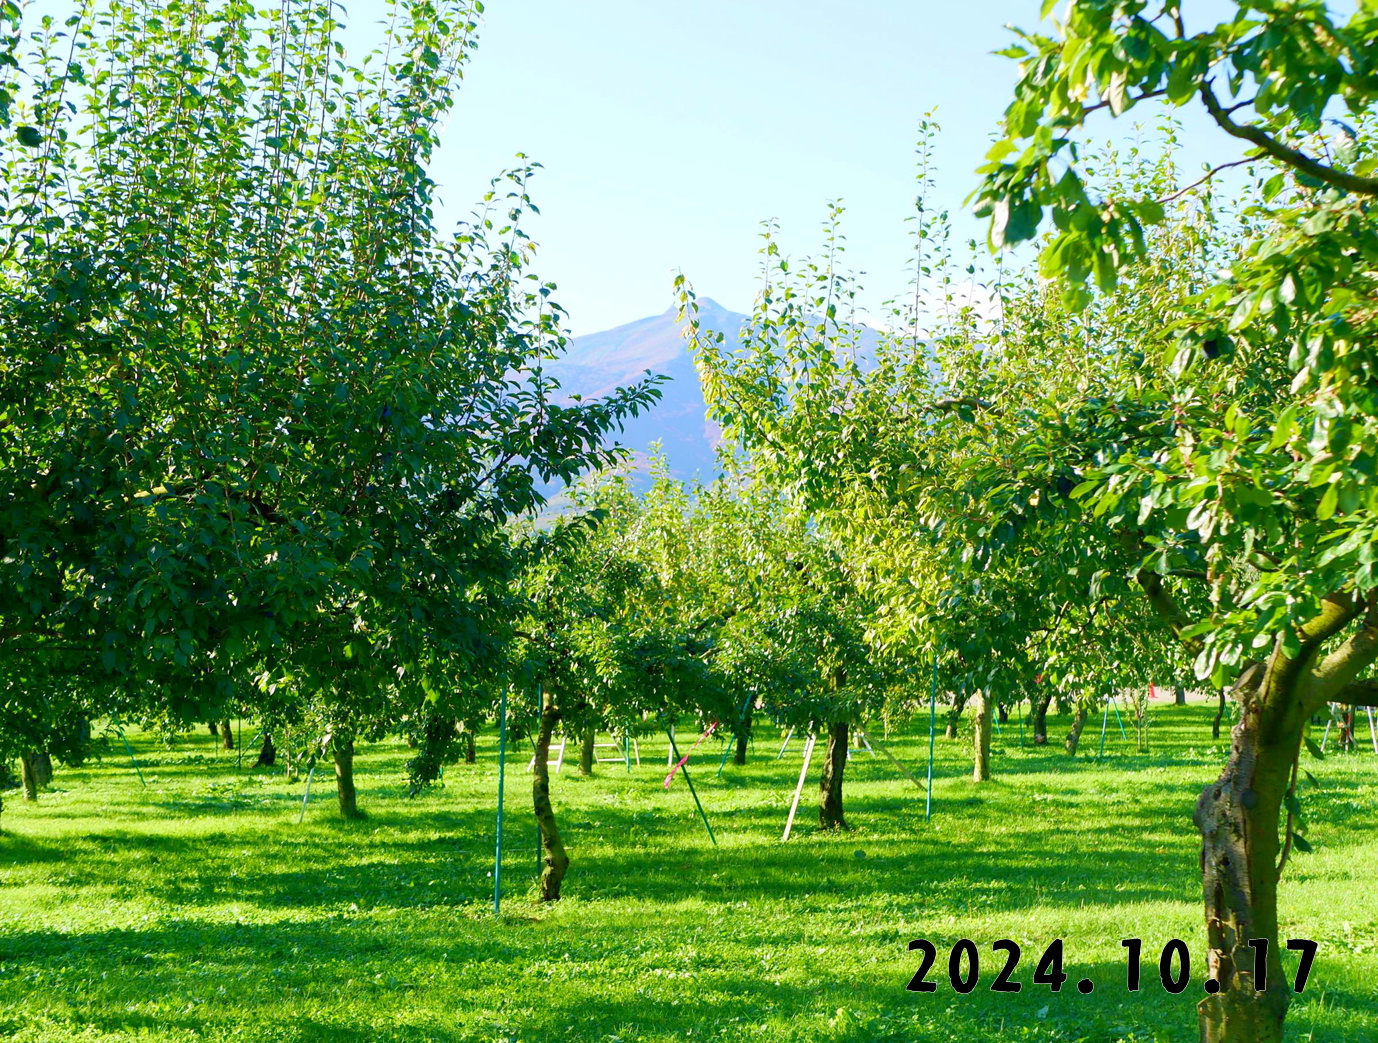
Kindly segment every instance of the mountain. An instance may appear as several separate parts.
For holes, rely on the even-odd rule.
[[[708,483],[716,472],[715,448],[721,436],[717,426],[706,418],[706,406],[693,360],[673,309],[608,330],[572,338],[565,356],[545,365],[546,372],[558,379],[565,394],[578,394],[585,398],[601,396],[645,377],[647,371],[670,378],[660,384],[662,398],[647,412],[629,422],[616,440],[634,452],[633,468],[644,475],[648,467],[650,444],[660,440],[674,477],[686,480],[698,477]],[[734,345],[746,316],[725,309],[709,298],[699,299],[699,320],[705,328],[723,332]]]

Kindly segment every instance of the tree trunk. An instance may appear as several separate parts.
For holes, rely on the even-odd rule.
[[[843,780],[849,744],[849,725],[846,721],[828,724],[828,746],[824,760],[820,784],[819,824],[822,829],[848,828],[844,818],[843,799]]]
[[[1031,717],[1033,732],[1033,742],[1035,746],[1047,745],[1048,741],[1047,732],[1047,711],[1052,700],[1052,692],[1046,696],[1034,699],[1031,704]]]
[[[1218,740],[1220,737],[1220,733],[1226,708],[1226,691],[1223,687],[1219,690],[1218,699],[1217,712],[1213,720],[1212,727],[1212,738]]]
[[[37,781],[40,788],[47,788],[51,783],[53,775],[52,757],[47,751],[40,751],[34,755],[34,762]]]
[[[974,758],[973,781],[982,782],[990,779],[990,748],[992,724],[991,702],[987,693],[979,690],[975,695],[973,711],[974,743]]]
[[[968,697],[965,693],[954,694],[952,706],[948,709],[946,726],[944,736],[948,739],[956,739],[958,732],[958,725]]]
[[[255,767],[273,766],[276,761],[276,751],[271,734],[265,730],[263,737],[263,741],[259,755],[255,763]]]
[[[747,761],[747,749],[752,727],[752,706],[748,705],[741,730],[736,737],[734,761],[735,765],[745,765]]]
[[[533,774],[533,803],[543,851],[543,865],[538,887],[541,901],[554,901],[560,898],[561,883],[569,865],[569,858],[559,833],[550,797],[549,786],[549,752],[551,737],[559,718],[558,710],[551,692],[547,689],[543,695],[539,728],[537,733]]]
[[[998,721],[1002,724],[1008,723],[1009,715],[1007,706],[1003,703],[998,703],[996,707]]]
[[[1148,718],[1148,700],[1144,698],[1135,698],[1135,705],[1136,753],[1149,753],[1147,732]]]
[[[363,818],[357,806],[357,794],[355,786],[353,769],[354,747],[352,740],[342,743],[334,743],[334,760],[339,808],[342,817],[351,820]]]
[[[580,736],[580,746],[579,769],[580,774],[584,776],[591,776],[594,772],[595,745],[596,733],[594,729],[590,727],[583,730]]]
[[[472,724],[466,723],[465,728],[463,741],[464,761],[468,764],[474,764],[476,761],[476,746],[475,729]]]
[[[209,733],[213,738],[219,738],[219,731],[218,724],[213,721],[206,722]]]
[[[1179,684],[1174,687],[1175,701],[1175,705],[1183,706],[1187,704],[1186,695],[1186,691],[1184,686]]]
[[[1069,756],[1075,755],[1081,734],[1088,717],[1088,710],[1085,705],[1079,703],[1076,709],[1072,727],[1065,741],[1065,748]]]
[[[235,743],[230,719],[221,720],[220,727],[220,733],[223,743],[224,750],[231,750],[235,749]]]
[[[1208,945],[1207,960],[1209,976],[1221,984],[1221,992],[1198,1003],[1201,1043],[1280,1043],[1290,992],[1279,956],[1277,909],[1280,811],[1301,740],[1301,725],[1275,729],[1282,733],[1265,740],[1255,700],[1251,700],[1233,731],[1231,755],[1219,779],[1202,792],[1193,818],[1202,835],[1203,888]],[[1267,991],[1259,994],[1254,987],[1254,950],[1249,947],[1249,939],[1268,940]]]
[[[39,786],[35,753],[23,753],[21,757],[21,771],[24,799],[29,802],[37,802]]]

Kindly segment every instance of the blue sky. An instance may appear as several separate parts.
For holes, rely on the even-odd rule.
[[[827,199],[844,199],[850,264],[864,272],[875,303],[904,288],[907,247],[904,218],[912,211],[915,131],[924,112],[936,108],[940,125],[938,204],[953,209],[961,238],[984,235],[979,222],[959,213],[1015,78],[1015,63],[990,53],[1012,39],[1004,24],[1036,22],[1038,0],[852,0],[845,4],[804,0],[491,0],[457,106],[445,130],[434,171],[449,217],[465,215],[491,178],[523,151],[546,167],[532,189],[543,214],[530,229],[540,245],[538,272],[557,283],[574,333],[591,332],[662,311],[672,304],[672,273],[682,268],[702,294],[744,311],[755,293],[759,221],[778,217],[789,252],[806,253],[816,246]],[[371,4],[355,5],[351,37],[359,40]],[[1215,155],[1235,156],[1229,145],[1216,145]],[[1197,6],[1220,11],[1222,3],[1210,0]],[[1205,138],[1189,127],[1189,143]]]

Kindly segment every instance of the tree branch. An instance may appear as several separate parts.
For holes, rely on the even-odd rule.
[[[1176,200],[1196,188],[1208,182],[1221,172],[1231,168],[1254,163],[1261,157],[1246,157],[1246,158],[1219,165],[1211,169],[1200,179],[1158,200],[1158,204],[1163,204]]]
[[[1182,631],[1194,622],[1181,607],[1162,582],[1162,576],[1150,570],[1141,568],[1136,575],[1136,579],[1154,609],[1166,622],[1174,634],[1192,654],[1200,653],[1202,643],[1199,638],[1183,636]]]
[[[1363,177],[1328,166],[1298,150],[1280,142],[1253,124],[1243,125],[1236,123],[1214,94],[1210,84],[1202,83],[1200,95],[1208,112],[1216,123],[1231,136],[1250,142],[1266,154],[1292,168],[1333,186],[1358,194],[1378,196],[1378,179]]]

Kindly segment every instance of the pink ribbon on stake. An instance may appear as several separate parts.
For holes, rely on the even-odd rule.
[[[692,754],[713,732],[718,727],[718,723],[715,719],[690,750],[678,761],[667,775],[664,782],[664,788],[668,790],[677,771],[686,764]]]

